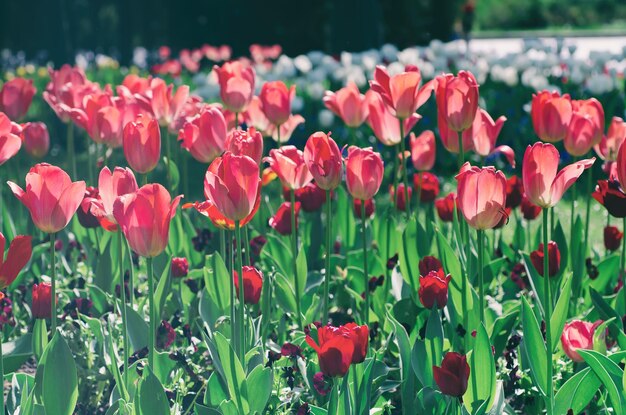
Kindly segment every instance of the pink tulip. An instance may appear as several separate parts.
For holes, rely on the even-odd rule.
[[[263,111],[262,104],[260,98],[256,96],[253,96],[244,114],[244,121],[248,126],[252,126],[262,133],[265,133],[270,126],[270,122]]]
[[[263,155],[263,138],[260,132],[256,131],[255,127],[251,127],[246,131],[239,129],[232,130],[228,133],[225,144],[225,150],[230,152],[234,155],[244,155],[253,159],[257,164],[261,163]]]
[[[479,230],[491,229],[497,226],[501,220],[505,211],[507,182],[506,178],[501,171],[497,171],[492,167],[485,167],[481,168],[465,163],[462,167],[460,173],[456,176],[457,184],[457,206],[470,226]]]
[[[55,112],[59,118],[65,123],[69,122],[71,109],[82,107],[83,98],[94,93],[101,92],[98,85],[87,80],[83,70],[77,67],[72,67],[66,64],[58,70],[49,69],[50,81],[42,95],[44,99]]]
[[[180,86],[174,94],[173,85],[167,85],[163,79],[159,78],[154,78],[151,80],[149,94],[151,107],[155,118],[161,126],[172,127],[174,123],[177,119],[189,96],[189,87],[185,85]]]
[[[563,143],[566,151],[572,156],[579,157],[586,155],[596,143],[594,143],[597,127],[592,119],[577,112],[574,112],[567,130]]]
[[[11,242],[5,258],[5,250],[6,240],[4,235],[0,231],[0,289],[4,289],[13,283],[19,273],[31,258],[32,252],[32,236],[17,235]],[[0,292],[0,299],[5,295]]]
[[[145,174],[153,170],[157,165],[160,157],[161,145],[161,139],[159,126],[157,121],[143,116],[139,116],[136,121],[128,123],[125,127],[123,133],[123,146],[126,159],[130,167],[137,172]]]
[[[227,219],[233,221],[241,221],[247,218],[257,205],[261,184],[258,164],[248,156],[237,156],[227,151],[223,156],[216,158],[209,167],[205,177],[204,190],[208,201]]]
[[[274,81],[272,82],[266,82],[262,87],[259,97],[261,101],[263,110],[270,123],[276,126],[283,124],[287,121],[291,113],[291,104],[296,92],[296,88],[294,84],[289,88],[281,81]]]
[[[304,153],[304,160],[318,187],[324,190],[332,190],[338,187],[341,181],[342,175],[342,155],[335,141],[330,136],[330,132],[328,135],[322,132],[316,132],[310,136],[305,146]]]
[[[254,69],[240,61],[231,61],[223,64],[221,68],[215,64],[213,69],[217,75],[220,87],[220,96],[224,104],[230,111],[238,113],[245,110],[254,95],[255,75]]]
[[[58,167],[45,163],[41,163],[32,167],[26,177],[26,191],[13,182],[8,182],[13,193],[26,207],[30,212],[33,221],[40,230],[46,233],[55,233],[65,228],[80,205],[84,197],[86,186],[85,181],[72,182],[68,174]]]
[[[108,167],[104,167],[99,174],[98,189],[99,198],[93,198],[89,201],[91,214],[97,218],[101,226],[108,231],[117,231],[117,224],[114,214],[114,204],[116,199],[120,196],[136,192],[139,189],[133,172],[128,168],[115,167],[112,173]]]
[[[225,119],[221,111],[213,106],[204,110],[201,114],[185,124],[179,133],[179,141],[182,141],[182,147],[188,151],[197,160],[202,163],[209,163],[212,161],[224,151],[227,132],[227,128]]]
[[[405,72],[396,75],[390,76],[385,68],[381,66],[377,66],[374,73],[374,80],[370,81],[371,88],[374,92],[378,93],[385,103],[391,110],[392,115],[400,119],[406,119],[412,116],[418,108],[426,102],[435,88],[436,81],[432,80],[420,88],[421,80],[421,74],[419,70],[416,66],[410,65],[405,68]]]
[[[522,170],[524,189],[529,200],[536,205],[546,209],[555,206],[562,197],[564,193],[578,178],[582,174],[584,170],[592,166],[596,158],[587,159],[579,161],[567,166],[557,173],[559,161],[559,154],[556,148],[552,144],[538,142],[533,145],[527,147],[524,156]]]
[[[401,136],[400,125],[400,120],[394,116],[391,110],[379,95],[369,90],[366,96],[368,100],[369,112],[367,120],[375,135],[381,143],[387,146],[395,145],[400,143],[404,137]],[[414,113],[403,120],[403,134],[406,136],[422,116]]]
[[[21,136],[26,151],[31,157],[38,158],[42,158],[48,153],[50,145],[50,139],[47,127],[43,122],[31,122],[24,125]]]
[[[346,180],[348,192],[356,199],[365,200],[371,199],[379,190],[384,174],[384,168],[382,159],[379,153],[374,152],[371,147],[362,149],[355,146],[348,147],[348,155],[346,161]]]
[[[448,129],[456,132],[460,132],[469,128],[473,124],[478,107],[478,102],[479,94],[477,81],[471,73],[466,71],[460,71],[456,77],[451,74],[441,75],[436,78],[436,97],[439,125],[446,124]]]
[[[435,136],[433,132],[428,129],[416,137],[414,133],[410,133],[411,160],[415,169],[419,171],[427,171],[432,169],[434,165],[436,156],[436,149]]]
[[[570,359],[576,362],[582,362],[584,361],[577,351],[578,349],[589,350],[593,350],[594,346],[593,338],[596,328],[604,322],[601,319],[593,323],[577,320],[573,321],[565,324],[561,337],[561,343],[564,351]]]
[[[622,188],[622,189],[626,189],[626,145],[622,144],[619,148],[616,161],[613,165],[613,169],[609,175],[609,179],[614,179],[614,176],[616,176]]]
[[[270,167],[277,175],[281,181],[284,187],[295,190],[302,188],[311,181],[313,177],[306,164],[304,158],[304,153],[294,146],[288,145],[280,148],[271,150],[269,156],[263,160],[269,163]]]
[[[485,157],[497,153],[503,153],[513,168],[515,166],[515,156],[514,151],[511,147],[504,145],[496,147],[496,141],[507,117],[500,116],[495,122],[486,110],[479,108],[471,127],[463,132],[464,141],[468,136],[472,141],[471,148],[480,156]]]
[[[19,125],[12,122],[11,121],[8,116],[1,112],[0,113],[0,166],[17,154],[21,147],[22,141],[18,135],[20,134],[22,129]]]
[[[592,98],[585,100],[572,100],[572,107],[573,115],[578,114],[590,120],[594,125],[592,140],[594,145],[598,144],[601,141],[605,126],[605,117],[604,110],[601,103],[596,98]]]
[[[288,142],[296,128],[301,124],[305,122],[305,119],[301,115],[298,114],[294,115],[290,115],[286,122],[285,122],[278,127],[272,124],[266,130],[266,134],[272,137],[273,140],[277,142],[284,143]],[[280,137],[278,134],[278,130],[280,130]]]
[[[70,117],[75,124],[87,132],[90,137],[95,143],[104,144],[111,148],[121,147],[123,139],[122,136],[123,129],[122,121],[123,115],[113,102],[111,95],[98,93],[85,97],[83,108],[74,108],[70,110]]]
[[[343,122],[349,127],[355,128],[360,126],[367,118],[369,111],[368,104],[365,98],[365,95],[361,94],[358,88],[354,82],[349,82],[347,86],[335,92],[326,91],[323,101],[326,107],[342,119]]]
[[[556,92],[543,91],[533,95],[531,110],[531,116],[535,132],[540,139],[547,142],[558,142],[565,138],[572,115],[572,101],[568,94],[561,96]]]
[[[168,191],[159,184],[148,184],[141,187],[135,192],[123,195],[116,198],[113,205],[114,220],[118,223],[132,250],[141,256],[150,258],[160,255],[165,249],[168,243],[170,222],[176,212],[177,207],[182,196],[177,196],[172,200]]]
[[[595,153],[602,159],[608,161],[616,161],[617,154],[620,147],[626,138],[626,121],[625,123],[621,117],[613,117],[608,129],[607,135],[604,135],[600,143],[594,146]]]
[[[128,89],[132,94],[138,94],[145,95],[148,90],[150,86],[151,81],[152,77],[142,77],[136,74],[127,74],[121,84]]]
[[[4,112],[10,119],[17,121],[21,120],[27,113],[37,89],[33,85],[33,81],[18,77],[6,82],[5,82],[0,91],[0,111]]]

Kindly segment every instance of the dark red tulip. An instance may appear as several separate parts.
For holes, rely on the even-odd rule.
[[[250,304],[256,304],[259,302],[262,290],[263,282],[263,275],[259,270],[251,266],[243,266],[244,299],[245,303]],[[236,287],[237,296],[239,296],[239,277],[237,271],[234,271],[233,273],[235,289]]]
[[[367,355],[368,344],[369,340],[369,329],[367,325],[358,326],[357,324],[351,322],[341,327],[344,331],[349,337],[352,341],[354,345],[354,350],[352,358],[352,363],[355,364],[362,363],[365,359]]]
[[[325,396],[329,393],[332,388],[332,384],[328,381],[329,379],[321,372],[316,372],[313,378],[313,384],[315,389],[321,396]],[[310,412],[304,412],[304,414],[308,414]]]
[[[85,189],[85,195],[81,204],[76,212],[80,224],[85,228],[96,228],[100,227],[100,223],[98,219],[95,215],[91,213],[91,205],[92,200],[99,198],[99,193],[97,188],[90,186]]]
[[[448,299],[448,286],[451,279],[450,275],[445,275],[442,269],[437,270],[439,271],[431,271],[425,275],[421,275],[419,280],[420,284],[418,294],[420,301],[424,307],[431,309],[435,306],[440,309],[442,309],[446,306]]]
[[[560,268],[560,252],[558,246],[553,240],[548,243],[548,255],[549,275],[550,277],[555,276],[558,272]],[[544,276],[544,264],[543,266],[544,254],[543,250],[544,246],[541,242],[538,249],[530,253],[530,258],[533,265],[539,274],[539,275]]]
[[[520,207],[524,219],[528,220],[532,220],[538,217],[541,212],[541,208],[533,203],[524,195],[521,202]]]
[[[34,284],[32,288],[32,307],[31,309],[33,317],[37,319],[45,319],[51,317],[51,286],[48,282],[43,282],[39,284]]]
[[[624,235],[617,227],[613,226],[606,226],[604,229],[604,244],[606,249],[610,251],[614,251],[619,249]]]
[[[288,357],[295,358],[299,356],[302,356],[302,352],[300,347],[294,344],[287,342],[286,341],[281,348],[281,355],[285,357]]]
[[[390,186],[389,190],[392,202],[399,211],[406,211],[406,202],[405,198],[406,194],[404,184],[400,183],[398,186],[398,192],[397,197],[393,187],[394,186]],[[408,186],[408,196],[410,200],[412,197],[413,191],[412,187]]]
[[[506,207],[513,209],[521,205],[524,192],[523,183],[521,179],[517,176],[514,175],[507,179],[506,190],[507,195],[506,198]]]
[[[178,278],[184,277],[188,275],[189,267],[187,258],[183,257],[173,257],[171,263],[171,273],[173,277]]]
[[[314,212],[319,210],[323,206],[326,201],[326,191],[322,189],[314,182],[309,182],[308,184],[301,188],[294,191],[294,195],[296,202],[301,202],[301,208],[306,212]],[[286,201],[290,201],[290,190],[286,188],[283,188],[283,196]]]
[[[373,199],[365,200],[365,214],[366,218],[370,218],[375,212],[375,204]],[[356,218],[362,218],[361,206],[362,204],[360,199],[353,199],[353,212]]]
[[[439,195],[440,189],[440,184],[438,179],[436,175],[429,172],[422,172],[414,174],[413,179],[413,185],[415,190],[419,196],[421,202],[432,202]]]
[[[444,268],[440,260],[433,256],[426,256],[421,260],[419,262],[419,269],[420,275],[426,275],[432,271],[438,271]]]
[[[344,331],[339,328],[331,326],[326,326],[318,329],[317,333],[319,346],[308,334],[305,341],[317,352],[320,369],[324,375],[331,377],[341,377],[345,376],[352,362],[355,346],[353,341]]]
[[[291,222],[291,202],[284,202],[278,209],[274,215],[274,216],[269,219],[269,225],[281,235],[290,235],[292,231]],[[300,202],[295,202],[296,229],[298,226],[298,215],[300,210],[301,204]]]
[[[446,197],[435,200],[435,206],[437,210],[438,215],[443,222],[452,222],[455,209],[455,202],[456,198],[454,193],[449,193]]]
[[[610,215],[618,218],[622,218],[626,217],[626,196],[617,180],[599,180],[595,190],[591,196],[606,208]]]
[[[161,350],[168,349],[173,343],[176,337],[176,333],[174,329],[170,323],[166,320],[162,320],[157,330],[156,337],[157,348]]]
[[[468,364],[465,356],[455,352],[447,352],[440,367],[433,365],[433,373],[435,381],[440,390],[443,394],[455,397],[462,397],[467,389],[470,372],[470,368]]]

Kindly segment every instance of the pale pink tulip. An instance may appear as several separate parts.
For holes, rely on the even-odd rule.
[[[343,122],[349,127],[355,128],[360,126],[367,118],[369,111],[368,104],[365,98],[365,95],[361,94],[358,88],[354,82],[349,82],[347,86],[336,91],[337,92],[326,91],[323,101],[326,107],[342,119]]]
[[[139,189],[133,172],[128,168],[115,167],[112,173],[108,167],[104,167],[99,174],[98,187],[98,198],[90,199],[90,211],[98,220],[101,226],[108,231],[113,231],[117,230],[117,223],[115,219],[113,210],[115,201],[117,197],[136,192]]]
[[[435,136],[433,132],[429,130],[424,130],[418,137],[413,133],[410,134],[411,159],[414,167],[417,171],[427,171],[432,169],[434,165],[436,156],[436,147]]]
[[[391,110],[392,115],[400,119],[406,119],[412,116],[418,108],[426,102],[435,88],[436,80],[432,80],[420,88],[421,82],[421,74],[418,68],[412,65],[408,65],[402,73],[390,76],[385,68],[381,66],[377,66],[374,72],[374,80],[370,81],[371,88],[374,92],[378,93],[385,103]]]
[[[304,153],[294,146],[288,145],[280,148],[271,150],[269,156],[264,159],[269,164],[271,168],[277,175],[281,181],[284,187],[295,190],[302,188],[311,181],[313,177],[306,164],[304,158]]]
[[[481,168],[465,163],[462,167],[460,173],[456,176],[457,184],[457,206],[470,226],[479,230],[491,229],[499,224],[505,211],[506,199],[506,178],[503,173],[490,166]]]

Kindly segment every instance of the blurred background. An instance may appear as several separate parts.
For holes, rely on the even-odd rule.
[[[250,44],[280,44],[286,54],[293,56],[313,50],[334,54],[344,51],[360,51],[391,43],[401,48],[416,45],[424,45],[435,39],[446,41],[460,37],[464,27],[470,28],[473,37],[520,37],[546,35],[576,36],[626,34],[626,1],[620,0],[420,0],[265,0],[261,1],[243,0],[219,1],[201,0],[3,0],[0,16],[0,48],[26,52],[27,57],[58,62],[71,62],[76,52],[89,50],[115,57],[123,63],[131,61],[134,47],[141,46],[151,49],[167,44],[173,51],[198,47],[205,43],[232,46],[234,56],[246,54]]]

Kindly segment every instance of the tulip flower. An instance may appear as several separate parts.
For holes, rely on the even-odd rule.
[[[274,81],[263,84],[259,97],[262,104],[263,112],[271,124],[278,126],[286,122],[291,114],[291,104],[296,92],[296,88],[294,84],[289,88],[281,81]],[[287,141],[281,138],[279,142]]]
[[[0,166],[17,154],[22,145],[22,141],[19,136],[23,129],[17,124],[12,122],[6,114],[0,112]]]
[[[181,85],[174,94],[174,86],[166,84],[164,80],[160,78],[153,78],[150,83],[149,95],[149,101],[154,117],[162,127],[171,127],[173,126],[189,97],[189,86],[185,85]]]
[[[316,132],[310,136],[306,143],[303,155],[306,164],[317,185],[322,189],[327,190],[332,190],[338,187],[341,181],[342,171],[342,155],[335,141],[328,135],[322,132]]]
[[[11,242],[5,257],[5,250],[6,240],[4,235],[0,231],[0,290],[1,290],[11,285],[21,271],[31,258],[32,250],[32,236],[17,235]]]
[[[439,270],[443,270],[443,266],[440,260],[433,256],[426,256],[420,260],[418,264],[419,271],[421,276],[424,275],[428,275],[432,271],[438,272]]]
[[[273,217],[269,218],[269,225],[280,234],[285,236],[292,234],[292,228],[290,215],[291,207],[291,202],[283,202],[277,210]],[[295,218],[296,230],[298,225],[298,217],[301,206],[301,202],[295,202],[294,208],[295,214]]]
[[[326,107],[336,115],[340,117],[346,126],[353,128],[359,127],[367,118],[369,111],[368,104],[365,95],[361,94],[358,88],[354,82],[349,82],[346,87],[340,89],[335,92],[326,91],[323,100]]]
[[[607,132],[598,144],[594,146],[595,153],[602,159],[611,162],[616,161],[619,148],[626,138],[626,123],[620,117],[613,117]]]
[[[604,206],[610,215],[617,218],[626,218],[626,195],[617,180],[599,180],[595,190],[592,194],[592,197],[597,200],[600,204]]]
[[[413,175],[413,185],[418,195],[420,202],[432,202],[439,195],[440,189],[440,185],[439,180],[436,175],[429,172],[421,172]]]
[[[507,117],[499,116],[495,122],[485,109],[479,109],[476,113],[475,118],[470,128],[463,131],[463,140],[472,141],[471,147],[479,156],[486,157],[498,153],[503,153],[511,166],[515,168],[515,157],[514,150],[510,147],[506,145],[496,146],[496,141]]]
[[[521,205],[524,193],[523,182],[517,175],[513,175],[507,179],[506,192],[506,207],[513,209]]]
[[[372,199],[379,189],[382,182],[384,171],[383,162],[379,154],[373,151],[371,147],[363,149],[352,145],[348,150],[348,155],[346,161],[346,179],[348,191],[353,198],[364,200]]]
[[[187,277],[189,270],[189,264],[187,258],[183,257],[176,257],[171,259],[171,273],[172,277],[177,278]]]
[[[90,209],[92,214],[96,217],[103,228],[108,231],[116,231],[118,228],[114,213],[114,205],[117,198],[121,196],[134,193],[139,189],[134,175],[129,168],[115,167],[112,173],[108,167],[104,167],[99,174],[98,189],[98,197],[90,199]]]
[[[527,198],[525,194],[524,194],[521,201],[520,208],[522,212],[523,218],[527,220],[532,220],[538,217],[541,212],[542,208],[538,206],[533,203]]]
[[[360,326],[355,323],[351,322],[340,327],[344,334],[348,336],[352,341],[354,345],[354,352],[352,356],[351,364],[358,364],[364,362],[367,355],[369,340],[369,329],[367,325]]]
[[[549,276],[551,277],[556,276],[560,269],[560,260],[561,258],[559,249],[557,244],[553,241],[549,241],[548,246],[548,256]],[[540,242],[538,249],[530,253],[530,258],[532,263],[535,268],[540,276],[544,276],[544,244]]]
[[[305,122],[305,119],[301,115],[298,114],[294,115],[290,115],[287,120],[279,126],[273,124],[268,127],[265,131],[266,135],[270,136],[273,140],[279,144],[279,147],[283,143],[288,142],[296,128]]]
[[[543,91],[533,95],[531,110],[531,116],[535,132],[540,139],[547,142],[558,142],[565,138],[572,115],[572,101],[568,94],[561,96],[556,92]]]
[[[613,251],[618,250],[620,246],[624,235],[617,227],[613,226],[605,226],[603,233],[603,239],[605,247],[607,251]]]
[[[79,108],[82,104],[84,97],[100,91],[100,89],[98,85],[88,80],[83,70],[78,67],[72,67],[66,64],[58,70],[49,69],[50,81],[42,95],[44,99],[55,112],[61,121],[65,123],[70,122],[70,111],[74,108]]]
[[[450,275],[445,275],[441,267],[437,271],[433,270],[424,275],[420,275],[418,294],[420,301],[424,307],[431,309],[436,306],[437,308],[442,309],[446,306],[448,299],[448,286],[451,279]]]
[[[413,133],[410,134],[411,160],[415,169],[419,171],[427,171],[432,169],[435,163],[436,147],[434,132],[427,130],[417,136]]]
[[[265,133],[270,126],[270,122],[265,115],[262,108],[262,104],[260,98],[257,96],[253,96],[246,110],[243,114],[244,122],[249,126],[253,127],[261,133]]]
[[[157,165],[160,157],[161,149],[161,136],[159,126],[156,120],[150,119],[141,115],[136,121],[126,124],[123,131],[123,142],[124,154],[129,165],[132,169],[139,173],[146,174],[153,170]]]
[[[330,326],[326,326],[318,329],[318,341],[319,345],[307,334],[306,341],[317,353],[320,369],[324,375],[331,377],[342,377],[346,375],[351,364],[355,349],[355,344],[352,338],[346,335],[343,330]]]
[[[25,150],[31,157],[38,158],[43,158],[48,153],[50,145],[50,139],[47,127],[43,122],[31,122],[23,126],[22,132],[21,136]]]
[[[390,146],[400,144],[403,138],[415,125],[422,117],[417,114],[411,114],[405,119],[401,121],[393,115],[391,110],[381,97],[372,92],[368,91],[367,97],[368,99],[369,114],[367,120],[368,124],[372,129],[376,137],[383,145]],[[402,129],[400,124],[402,121]]]
[[[221,67],[215,65],[213,68],[217,76],[220,87],[220,96],[225,106],[231,111],[237,113],[244,111],[254,96],[255,76],[255,72],[252,66],[246,64],[241,61],[225,62]]]
[[[566,150],[571,156],[580,157],[585,155],[590,151],[593,146],[599,144],[594,141],[597,136],[597,126],[592,119],[587,116],[574,112],[567,130],[563,143]]]
[[[309,182],[307,185],[300,189],[294,191],[296,201],[301,203],[302,209],[306,212],[314,212],[319,210],[323,204],[327,201],[326,197],[327,193],[314,182]],[[285,201],[290,201],[290,189],[283,188],[283,197]]]
[[[413,193],[413,188],[409,186],[408,188],[408,192],[405,192],[405,188],[403,182],[398,185],[398,190],[397,195],[392,185],[390,185],[389,190],[391,200],[395,207],[400,211],[406,211],[406,203],[405,194],[408,193],[408,197],[411,198]]]
[[[100,227],[100,223],[98,219],[91,211],[91,201],[99,198],[99,193],[97,188],[90,186],[88,186],[85,191],[84,197],[79,207],[76,212],[76,215],[80,224],[87,229]]]
[[[525,191],[528,198],[531,202],[545,209],[555,206],[559,201],[564,193],[578,178],[582,174],[584,170],[592,166],[596,158],[587,159],[579,161],[567,166],[557,173],[559,158],[559,153],[553,145],[538,142],[533,145],[527,147],[524,157],[522,171],[523,182]]]
[[[565,324],[561,337],[561,344],[566,355],[572,360],[576,362],[582,362],[584,361],[577,351],[578,349],[589,350],[594,350],[594,333],[597,327],[601,325],[603,321],[598,319],[595,323],[586,322],[579,320],[575,320]]]
[[[183,129],[180,130],[178,140],[182,142],[181,146],[189,152],[197,160],[202,163],[210,163],[224,151],[227,134],[227,125],[223,114],[217,107],[209,107],[200,114],[184,124]]]
[[[76,125],[84,130],[95,143],[100,144],[105,144],[111,148],[116,148],[122,146],[123,120],[124,114],[117,108],[109,94],[99,92],[85,97],[83,104],[80,108],[72,108],[70,111],[70,116],[72,120]]]
[[[243,280],[244,302],[247,304],[256,304],[259,302],[261,295],[263,283],[263,274],[257,268],[250,266],[243,266]],[[238,298],[239,298],[239,275],[237,271],[233,271],[233,278]]]
[[[308,168],[304,158],[304,153],[294,146],[289,145],[276,149],[271,150],[269,157],[265,158],[274,172],[276,173],[284,186],[292,190],[301,189],[314,178]]]
[[[253,127],[249,127],[247,131],[239,129],[231,130],[226,137],[225,146],[225,150],[230,152],[234,155],[244,155],[249,157],[254,160],[257,164],[261,164],[263,153],[263,138],[260,132],[259,132]]]
[[[52,301],[51,286],[48,282],[40,282],[42,283],[32,285],[32,303],[31,310],[33,318],[38,319],[44,319],[51,318]]]
[[[478,230],[491,229],[501,220],[506,201],[506,179],[504,175],[501,171],[497,171],[492,167],[479,168],[466,163],[456,177],[457,181],[457,189],[458,196],[457,201],[459,209],[462,213],[469,225]]]
[[[435,200],[435,205],[439,218],[444,222],[452,222],[456,204],[456,197],[454,193],[449,193],[446,197]]]
[[[4,83],[0,92],[0,111],[4,112],[10,119],[17,121],[21,120],[27,113],[37,89],[33,85],[33,80],[17,77]]]
[[[591,121],[593,125],[591,132],[591,140],[595,146],[600,143],[604,132],[605,124],[605,117],[604,110],[601,103],[596,98],[592,98],[585,100],[572,100],[572,120],[570,120],[570,126],[574,120],[574,115],[581,116]]]
[[[433,366],[433,373],[435,382],[443,394],[454,397],[462,397],[465,393],[467,389],[470,372],[470,368],[468,364],[465,356],[455,352],[447,352],[443,359],[441,366]]]
[[[365,205],[365,214],[366,218],[370,218],[374,214],[375,210],[375,205],[373,197],[372,199],[368,199],[364,201]],[[362,207],[363,201],[360,199],[353,199],[353,213],[356,218],[361,218],[362,212]]]
[[[420,106],[426,102],[435,88],[436,81],[432,80],[420,88],[421,82],[421,74],[418,68],[412,65],[408,65],[402,73],[390,76],[385,68],[381,66],[377,66],[374,72],[374,80],[370,81],[371,90],[378,93],[384,102],[391,110],[392,115],[400,119],[406,119],[412,116]]]
[[[473,124],[478,107],[478,85],[475,78],[470,72],[464,71],[460,71],[456,77],[452,74],[441,75],[436,78],[436,88],[435,93],[436,97],[439,125],[445,124],[450,131],[461,132],[469,128]]]

